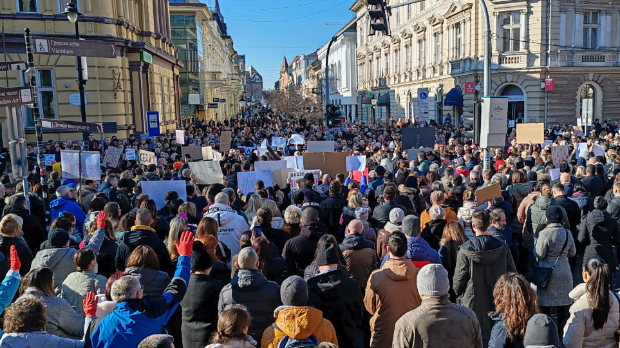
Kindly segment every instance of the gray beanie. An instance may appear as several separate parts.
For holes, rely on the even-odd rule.
[[[450,287],[448,276],[448,273],[444,267],[440,264],[428,264],[420,270],[417,276],[417,283],[418,293],[423,296],[442,296],[448,294]]]
[[[444,210],[441,206],[435,205],[436,206],[432,206],[428,211],[430,218],[433,220],[443,219],[445,215],[445,211]]]
[[[420,234],[420,220],[418,216],[414,215],[408,215],[402,220],[401,231],[408,237],[418,237]]]
[[[560,341],[557,327],[553,320],[548,316],[544,314],[534,314],[529,320],[527,324],[526,333],[523,341],[524,347],[560,347]]]
[[[282,284],[280,288],[281,302],[282,300],[283,305],[290,306],[304,306],[307,304],[309,296],[308,293],[308,289],[306,281],[302,278],[298,276],[294,275],[287,278]]]
[[[360,220],[367,221],[369,216],[369,212],[367,208],[361,207],[359,207],[355,209],[355,215],[357,220]]]

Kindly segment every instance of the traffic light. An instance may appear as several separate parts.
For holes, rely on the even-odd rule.
[[[389,35],[388,17],[386,11],[387,6],[384,0],[368,0],[368,11],[370,18],[370,26],[369,35],[374,35],[376,31],[380,31],[385,35]]]
[[[330,128],[336,127],[340,126],[344,119],[342,112],[339,107],[332,104],[327,105],[327,111],[326,115],[327,121],[327,127]]]
[[[466,129],[467,129],[463,135],[467,138],[473,139],[474,144],[478,145],[480,142],[481,118],[481,102],[475,102],[473,106],[468,105],[463,107],[463,123]]]

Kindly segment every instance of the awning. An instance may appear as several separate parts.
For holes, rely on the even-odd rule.
[[[454,87],[456,88],[451,89],[445,96],[443,104],[449,106],[463,106],[463,97],[461,89],[458,87]]]
[[[367,96],[368,97],[364,97],[362,100],[362,104],[371,104],[371,98]]]
[[[390,93],[383,93],[378,99],[376,105],[379,106],[387,106],[389,107],[391,105],[390,100]]]

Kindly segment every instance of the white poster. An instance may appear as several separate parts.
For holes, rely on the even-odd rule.
[[[99,152],[81,152],[81,178],[84,179],[101,180],[101,170],[100,165],[101,161]],[[80,179],[80,152],[66,151],[61,151],[61,161],[62,179]]]
[[[175,130],[176,138],[176,143],[179,144],[184,145],[185,143],[185,131],[181,130]]]
[[[275,148],[285,148],[286,146],[287,139],[285,138],[274,137],[276,136],[272,137],[272,146]]]
[[[48,166],[52,166],[55,162],[55,155],[53,154],[46,154],[44,155],[45,161],[45,165]]]
[[[140,164],[147,165],[152,164],[156,164],[156,157],[154,152],[144,151],[146,150],[140,150],[139,154],[140,160]]]
[[[292,169],[293,171],[297,171],[304,170],[303,157],[304,156],[287,156],[283,159],[287,161],[287,166],[285,167]]]
[[[346,170],[349,171],[358,171],[362,172],[365,170],[366,166],[366,156],[361,155],[363,156],[347,156],[346,159]]]
[[[181,200],[187,201],[186,184],[185,180],[162,180],[158,181],[141,181],[140,185],[142,189],[142,193],[146,194],[155,201],[158,210],[165,206],[165,200],[164,200],[166,193],[173,191],[177,192]]]
[[[269,171],[253,171],[249,172],[237,172],[237,178],[238,188],[246,195],[251,192],[255,192],[255,182],[261,179],[266,187],[272,187],[274,180],[273,172]]]
[[[126,157],[126,159],[131,161],[132,160],[136,160],[136,154],[135,149],[126,149],[125,153]]]
[[[305,144],[304,143],[304,136],[297,134],[292,134],[290,140],[290,144],[301,145]]]
[[[222,177],[223,175],[219,161],[201,161],[197,162],[189,162],[188,165],[192,172],[196,177],[199,184],[207,185],[217,183],[222,183]]]

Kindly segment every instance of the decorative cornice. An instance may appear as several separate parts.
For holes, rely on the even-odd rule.
[[[428,19],[429,24],[432,26],[434,26],[442,24],[444,21],[443,16],[442,18],[439,14],[435,13]]]
[[[423,23],[418,22],[416,23],[415,23],[413,27],[414,31],[418,34],[425,32],[427,28],[426,27]]]

